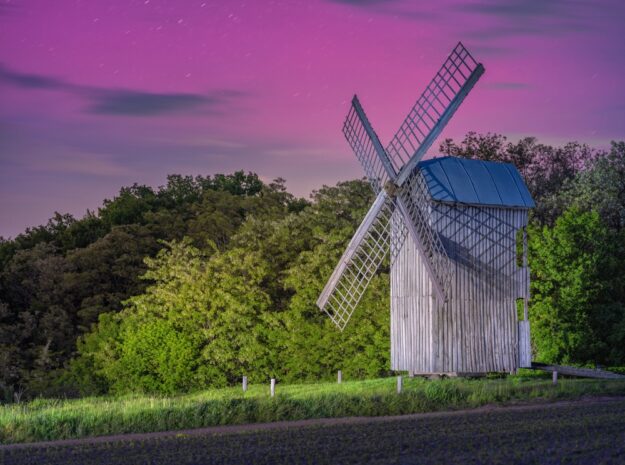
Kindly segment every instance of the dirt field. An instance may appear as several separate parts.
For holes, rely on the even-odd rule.
[[[0,464],[60,464],[71,463],[94,464],[242,464],[349,464],[368,463],[381,464],[446,463],[557,464],[562,463],[599,464],[625,464],[625,398],[612,399],[591,399],[553,404],[506,407],[488,407],[470,411],[423,414],[398,417],[329,419],[272,424],[208,428],[181,432],[159,433],[30,444],[0,446]]]

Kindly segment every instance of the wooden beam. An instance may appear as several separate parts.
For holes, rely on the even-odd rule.
[[[352,99],[352,104],[358,116],[378,155],[390,179],[394,180],[397,174],[388,157],[377,135],[373,129],[356,95]]]
[[[549,372],[556,372],[562,375],[604,379],[625,379],[625,375],[615,373],[605,370],[599,369],[581,368],[568,366],[552,365],[536,362],[532,362],[531,369]]]

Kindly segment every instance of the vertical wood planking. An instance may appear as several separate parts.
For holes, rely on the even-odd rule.
[[[520,367],[522,344],[521,326],[517,324],[516,298],[520,273],[516,261],[516,231],[527,224],[527,210],[518,209],[433,204],[431,217],[435,229],[469,253],[470,261],[452,260],[453,272],[448,302],[439,306],[432,292],[432,284],[416,247],[408,237],[391,266],[391,369],[406,370],[418,373],[512,371]]]

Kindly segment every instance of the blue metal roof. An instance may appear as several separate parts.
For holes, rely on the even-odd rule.
[[[435,201],[509,207],[534,208],[535,204],[524,182],[515,166],[509,163],[493,162],[447,156],[421,161],[418,165],[426,181],[430,194]]]

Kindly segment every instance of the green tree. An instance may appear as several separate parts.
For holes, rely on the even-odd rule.
[[[263,327],[270,321],[269,300],[261,286],[265,276],[265,267],[255,254],[238,249],[220,253],[215,252],[209,257],[194,247],[188,241],[168,243],[153,259],[146,259],[148,270],[143,277],[153,282],[143,293],[128,300],[123,311],[113,317],[113,321],[119,326],[119,330],[112,330],[110,317],[103,318],[94,332],[86,336],[80,346],[80,356],[75,365],[78,379],[82,382],[84,391],[100,385],[103,377],[111,390],[118,392],[138,391],[169,393],[209,386],[222,386],[232,382],[244,373],[262,373],[268,348],[262,341]],[[92,370],[99,378],[89,377],[85,370]],[[100,351],[106,353],[106,357],[99,356]]]
[[[283,179],[265,186],[254,173],[240,173],[202,177],[172,175],[167,177],[167,184],[155,190],[147,186],[135,185],[121,189],[120,194],[111,200],[105,200],[97,214],[89,212],[79,221],[70,215],[55,214],[46,225],[29,229],[12,240],[0,239],[0,358],[3,362],[0,382],[10,391],[15,387],[26,390],[27,396],[56,390],[57,374],[75,354],[77,339],[99,321],[102,314],[120,312],[124,300],[143,293],[148,282],[139,278],[147,271],[144,257],[153,257],[164,246],[158,240],[170,241],[190,237],[194,244],[209,255],[213,252],[210,244],[217,243],[221,252],[229,248],[230,240],[251,212],[258,218],[271,217],[277,220],[305,204],[285,191]],[[101,374],[94,372],[93,385],[96,390],[103,386]],[[83,376],[92,366],[83,358]]]
[[[388,274],[384,272],[373,279],[368,290],[356,310],[353,318],[343,332],[339,331],[327,316],[318,309],[316,301],[324,285],[373,200],[373,192],[365,181],[340,182],[336,187],[325,187],[314,193],[312,206],[298,216],[303,228],[290,228],[294,242],[301,241],[302,248],[286,269],[284,285],[292,294],[287,310],[280,316],[286,329],[283,359],[286,378],[291,381],[304,379],[313,380],[332,376],[339,368],[350,377],[374,377],[389,371],[389,289]]]
[[[616,230],[625,229],[625,142],[613,142],[609,152],[606,156],[600,157],[590,163],[588,169],[579,172],[575,178],[567,184],[561,195],[563,204],[576,206],[585,211],[596,210],[609,228]]]
[[[439,148],[442,153],[465,158],[510,163],[516,166],[523,178],[536,204],[532,212],[533,220],[543,224],[553,225],[554,221],[570,204],[563,203],[564,198],[560,194],[564,187],[594,162],[605,155],[602,151],[595,150],[584,144],[570,142],[560,148],[538,143],[537,138],[529,137],[520,140],[516,143],[508,142],[504,136],[489,133],[485,135],[469,132],[459,144],[450,139],[446,139]]]
[[[623,243],[616,242],[617,236],[604,225],[597,212],[583,212],[573,206],[557,219],[553,227],[531,228],[529,234],[529,261],[532,272],[530,319],[536,356],[539,361],[562,363],[620,363],[623,359],[625,343],[622,330],[625,324],[625,304],[623,300]]]

